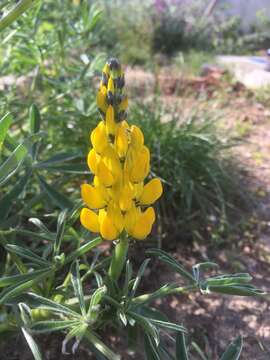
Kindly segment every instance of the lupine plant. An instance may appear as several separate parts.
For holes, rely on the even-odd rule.
[[[86,160],[92,175],[91,184],[82,184],[81,191],[84,207],[76,206],[63,210],[58,217],[56,231],[49,229],[37,218],[31,220],[39,228],[38,232],[18,233],[14,239],[14,231],[3,229],[0,233],[1,245],[5,252],[6,264],[1,270],[0,288],[1,334],[11,335],[19,331],[23,334],[36,360],[44,358],[34,338],[37,333],[65,332],[61,352],[76,351],[81,342],[90,349],[96,359],[117,360],[126,356],[128,350],[143,348],[142,355],[138,352],[138,358],[153,359],[176,359],[180,360],[193,359],[197,356],[206,357],[198,346],[186,341],[187,329],[182,325],[170,321],[167,316],[154,307],[154,301],[174,293],[177,297],[194,290],[204,295],[215,293],[244,296],[258,296],[264,293],[251,284],[252,277],[246,273],[205,276],[206,270],[216,271],[217,265],[211,262],[200,263],[187,270],[169,254],[159,248],[146,250],[147,257],[136,272],[129,254],[129,246],[143,240],[150,234],[155,218],[154,204],[162,194],[162,183],[157,177],[151,178],[150,153],[144,142],[144,137],[140,128],[127,122],[127,112],[128,100],[125,91],[124,75],[119,62],[113,58],[105,64],[97,97],[97,104],[101,119],[90,135],[92,147]],[[182,277],[183,283],[165,284],[152,292],[144,293],[139,289],[153,257]],[[239,360],[243,340],[239,337],[227,347],[220,360]],[[115,345],[108,343],[107,331],[117,332],[119,336],[128,338],[129,348],[120,354]],[[16,159],[16,152],[4,161],[0,168],[4,181],[8,182],[13,172],[4,173]],[[34,132],[31,140],[21,145],[21,151],[32,154],[38,135]],[[2,143],[8,127],[8,122],[6,117],[0,121]],[[106,241],[111,242],[111,255],[104,254],[100,245]],[[37,240],[34,247],[27,246],[34,236]],[[78,217],[86,230],[78,230]],[[147,277],[153,277],[154,270],[150,268]],[[95,239],[91,233],[99,233]]]

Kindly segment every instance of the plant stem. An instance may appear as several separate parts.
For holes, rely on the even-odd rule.
[[[112,258],[109,270],[109,273],[108,273],[111,278],[112,279],[116,281],[118,280],[121,274],[125,262],[128,249],[128,245],[129,243],[127,235],[124,233],[120,238],[118,243],[116,244]]]
[[[1,31],[17,20],[17,18],[29,8],[37,1],[35,0],[20,0],[18,4],[13,7],[0,21],[0,31]]]

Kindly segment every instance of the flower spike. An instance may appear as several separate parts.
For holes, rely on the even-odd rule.
[[[162,183],[157,177],[143,184],[150,171],[150,153],[144,142],[144,137],[140,128],[134,125],[130,126],[126,120],[127,116],[128,99],[124,87],[125,83],[124,74],[118,59],[112,58],[104,66],[99,90],[97,96],[97,106],[102,118],[89,137],[93,147],[89,152],[87,160],[90,170],[95,176],[92,184],[83,184],[81,188],[81,194],[86,207],[82,208],[80,219],[83,226],[90,231],[100,233],[103,238],[110,241],[118,239],[123,232],[138,240],[143,240],[150,234],[155,218],[155,212],[153,207],[147,207],[155,202],[162,194]]]

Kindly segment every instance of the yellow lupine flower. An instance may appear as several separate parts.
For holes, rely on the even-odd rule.
[[[95,187],[91,185],[87,184],[83,184],[81,187],[81,194],[82,198],[87,206],[90,208],[95,209],[99,209],[105,207],[106,203],[107,203],[101,188],[99,187]]]
[[[143,240],[144,239],[150,234],[152,227],[153,224],[155,220],[155,212],[153,208],[149,207],[148,209],[143,212],[138,214],[137,217],[135,224],[133,228],[131,228],[130,233],[133,237],[139,240]]]
[[[98,92],[97,97],[97,101],[98,109],[104,114],[105,114],[107,109],[108,105],[106,101],[107,91],[106,86],[102,85],[99,91]]]
[[[120,159],[124,158],[126,155],[128,149],[129,141],[128,126],[125,124],[121,124],[118,129],[115,142],[116,149]]]
[[[91,132],[90,139],[94,149],[98,154],[102,154],[109,144],[106,132],[106,128],[104,122],[102,121],[100,121],[97,127]]]
[[[129,165],[130,169],[131,167],[130,173],[130,177],[131,181],[136,183],[139,182],[143,181],[148,174],[150,170],[150,153],[147,147],[143,146],[140,152],[136,153],[136,155],[132,160],[132,164]]]
[[[88,208],[83,208],[80,216],[81,224],[90,231],[99,233],[106,240],[116,240],[124,232],[138,240],[142,240],[150,234],[155,218],[155,212],[152,206],[145,209],[145,206],[152,205],[162,194],[162,185],[160,180],[156,178],[151,180],[144,186],[144,181],[150,170],[150,152],[144,144],[144,137],[140,128],[134,125],[130,126],[125,119],[128,101],[124,91],[124,75],[117,60],[111,59],[103,68],[101,84],[97,97],[97,103],[102,119],[91,133],[90,138],[93,147],[88,154],[87,161],[89,168],[94,175],[93,185],[83,184],[81,188],[81,197]]]
[[[80,215],[80,220],[82,225],[87,229],[92,232],[98,232],[100,231],[100,227],[97,214],[93,211],[89,209],[85,208],[83,208]]]
[[[138,199],[141,205],[150,205],[152,204],[161,196],[162,192],[162,185],[160,179],[156,178],[150,181],[144,186],[141,194]]]

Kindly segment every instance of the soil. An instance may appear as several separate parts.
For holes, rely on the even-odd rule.
[[[233,232],[222,246],[203,245],[194,243],[191,247],[180,243],[172,254],[188,268],[201,261],[211,260],[219,264],[221,273],[236,272],[249,272],[253,277],[256,286],[269,291],[270,285],[270,144],[270,106],[264,105],[256,100],[256,96],[240,84],[228,80],[222,76],[208,74],[203,78],[186,81],[185,93],[187,96],[183,98],[183,77],[166,77],[166,91],[162,94],[162,100],[166,106],[185,104],[185,109],[196,106],[207,106],[224,112],[224,126],[236,132],[243,131],[242,136],[245,140],[241,146],[237,147],[235,155],[247,170],[243,177],[243,181],[256,197],[256,205],[243,224]],[[188,295],[171,296],[155,304],[168,315],[170,320],[183,324],[189,330],[190,338],[209,354],[209,359],[217,360],[229,342],[241,334],[245,340],[241,359],[250,360],[270,360],[270,296],[258,297],[236,297],[216,295],[203,295],[199,293],[192,293]],[[61,346],[64,336],[54,335],[47,337],[38,337],[37,340],[44,354],[44,359],[52,360],[73,359],[92,359],[89,352],[82,344],[75,355],[61,355]],[[164,81],[164,74],[159,78],[149,73],[145,74],[142,69],[127,71],[127,83],[130,91],[145,98],[151,97],[152,91]],[[7,344],[0,346],[1,360],[29,360],[33,358],[19,335]],[[158,288],[163,284],[177,281],[181,285],[181,279],[166,268],[157,264],[145,281],[144,287],[149,290]],[[107,344],[112,343],[114,347],[124,349],[124,342],[110,335]],[[123,354],[123,359],[143,359],[143,355],[137,353],[136,355]],[[205,97],[202,103],[198,92],[202,92]],[[181,89],[177,85],[181,80]],[[211,82],[208,76],[212,76]]]

